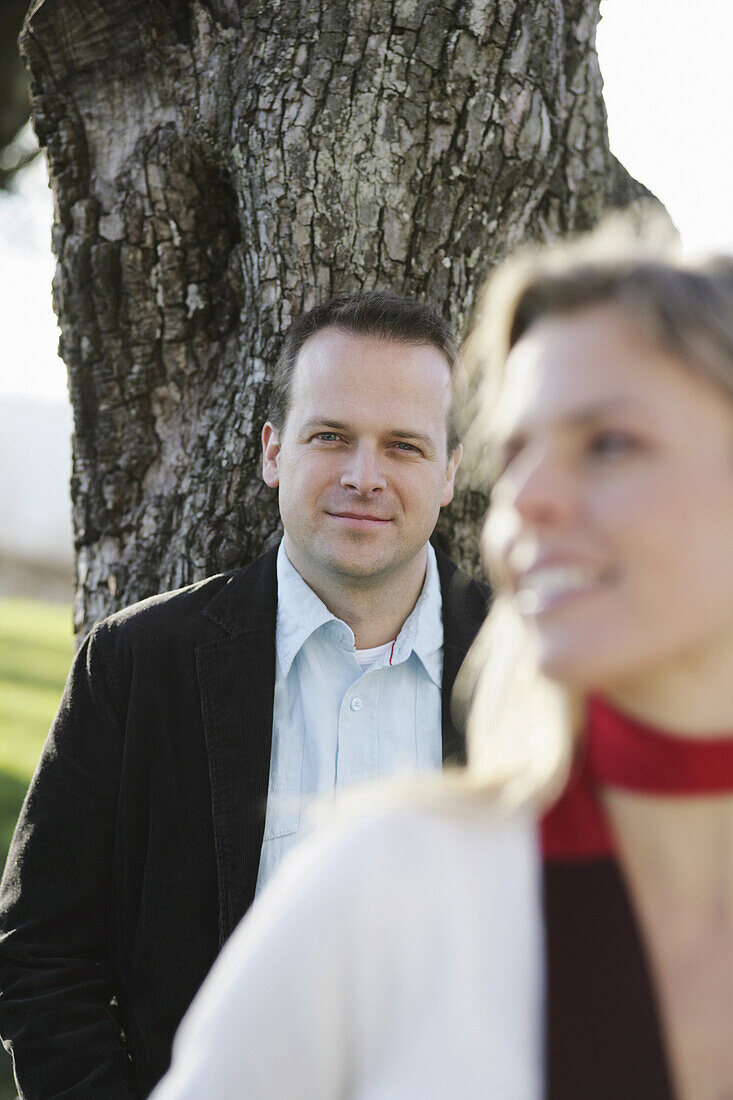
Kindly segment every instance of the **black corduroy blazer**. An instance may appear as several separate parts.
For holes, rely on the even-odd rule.
[[[76,655],[58,713],[20,816],[0,892],[0,1033],[12,1049],[23,1095],[98,1100],[147,1096],[167,1068],[175,1029],[224,942],[253,900],[263,834],[269,771],[275,675],[276,551],[269,552],[244,569],[146,600],[97,624]],[[450,721],[449,700],[456,673],[485,615],[487,591],[437,552],[443,600],[443,759],[463,760],[463,740]]]

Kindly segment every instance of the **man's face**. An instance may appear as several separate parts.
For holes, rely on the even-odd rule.
[[[293,373],[288,417],[280,433],[268,421],[263,430],[263,477],[268,486],[279,488],[279,505],[285,531],[285,547],[292,564],[318,592],[335,585],[373,586],[401,574],[407,583],[420,580],[425,567],[427,544],[441,508],[452,500],[454,477],[462,449],[448,457],[446,425],[451,400],[449,367],[443,355],[432,345],[415,345],[355,335],[330,326],[312,335],[303,346]]]

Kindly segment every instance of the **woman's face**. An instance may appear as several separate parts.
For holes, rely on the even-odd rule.
[[[648,340],[613,305],[599,305],[541,320],[512,348],[495,418],[502,471],[495,485],[483,539],[484,558],[496,581],[510,592],[536,643],[544,673],[577,688],[603,690],[671,669],[690,669],[724,649],[733,654],[733,403],[712,384]]]

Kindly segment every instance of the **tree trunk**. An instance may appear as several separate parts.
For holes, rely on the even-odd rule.
[[[610,155],[595,42],[599,0],[330,0],[86,0],[39,0],[31,8],[23,36],[37,132],[47,151],[55,200],[56,302],[75,418],[72,494],[77,560],[76,629],[131,601],[247,562],[278,537],[277,499],[259,478],[259,431],[267,413],[268,382],[283,332],[296,313],[337,292],[386,286],[429,301],[461,330],[477,290],[494,263],[523,238],[549,237],[590,226],[608,206],[621,206],[645,192]],[[438,530],[453,557],[474,570],[482,494],[461,493]]]

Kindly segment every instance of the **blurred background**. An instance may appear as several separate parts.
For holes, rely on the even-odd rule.
[[[72,654],[71,609],[73,559],[69,497],[71,417],[67,399],[65,368],[55,352],[58,336],[51,304],[52,257],[50,249],[52,206],[44,159],[38,154],[28,119],[27,89],[14,44],[28,0],[0,0],[0,862],[4,861],[14,822],[60,694]],[[733,251],[733,221],[729,214],[733,159],[729,118],[730,101],[729,54],[733,17],[728,0],[698,0],[693,8],[679,0],[602,0],[598,50],[604,79],[611,148],[628,170],[661,198],[679,229],[686,252]],[[8,1060],[0,1054],[0,1100],[15,1096]]]

